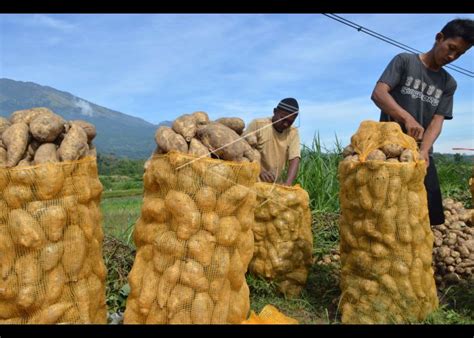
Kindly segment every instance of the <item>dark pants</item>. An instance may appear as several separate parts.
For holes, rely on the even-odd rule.
[[[427,193],[428,205],[430,224],[435,225],[443,224],[445,222],[445,218],[443,210],[441,191],[436,168],[433,157],[430,155],[430,162],[424,182]]]

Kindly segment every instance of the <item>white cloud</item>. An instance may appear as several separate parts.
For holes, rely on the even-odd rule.
[[[34,23],[54,29],[62,31],[69,31],[75,28],[76,27],[72,24],[64,20],[59,19],[50,15],[40,14],[34,14],[33,19]]]
[[[91,117],[93,116],[93,110],[91,106],[88,102],[85,101],[80,99],[76,99],[76,101],[74,101],[74,103],[77,107],[81,109],[81,114]]]

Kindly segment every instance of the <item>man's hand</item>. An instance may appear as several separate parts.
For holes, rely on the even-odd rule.
[[[409,136],[411,136],[417,140],[417,141],[422,140],[424,131],[424,129],[414,118],[410,117],[405,123],[405,127]]]
[[[260,175],[261,180],[265,182],[271,183],[275,182],[275,175],[272,173],[268,171],[262,169]]]
[[[429,159],[429,155],[428,150],[420,150],[420,156],[424,161],[425,159],[426,165],[427,168],[429,165],[430,160]]]

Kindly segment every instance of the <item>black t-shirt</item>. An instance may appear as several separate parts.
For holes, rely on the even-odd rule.
[[[383,82],[390,86],[390,94],[398,104],[413,116],[426,130],[435,114],[444,116],[445,119],[452,119],[453,101],[453,96],[458,84],[454,79],[447,71],[442,68],[438,71],[433,71],[425,67],[421,61],[418,54],[406,53],[402,53],[395,56],[388,65],[381,76],[378,82]],[[380,117],[380,121],[394,121],[390,116],[382,111]],[[405,126],[401,125],[404,132],[406,132]]]

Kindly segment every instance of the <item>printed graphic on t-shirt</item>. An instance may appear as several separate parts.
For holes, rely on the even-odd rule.
[[[405,85],[401,87],[401,93],[405,95],[410,95],[414,99],[420,99],[421,101],[430,103],[434,107],[438,106],[443,91],[439,89],[432,85],[428,85],[424,82],[419,79],[415,79],[411,76],[408,76],[405,82]]]

